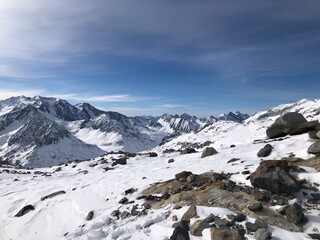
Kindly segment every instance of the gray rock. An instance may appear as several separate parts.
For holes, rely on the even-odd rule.
[[[179,226],[175,228],[171,237],[170,236],[170,240],[190,240],[188,231],[183,228]]]
[[[285,215],[289,221],[297,225],[301,223],[305,220],[305,215],[304,215],[302,207],[299,204],[295,203],[292,205],[288,206],[285,210]]]
[[[129,215],[130,217],[130,213],[127,211],[123,211],[125,212],[122,212],[120,216],[122,220],[123,219],[124,219],[128,217]]]
[[[168,163],[173,163],[174,161],[174,159],[170,159],[169,158]]]
[[[157,153],[153,152],[149,152],[148,155],[150,157],[157,157],[159,155]]]
[[[285,129],[284,132],[289,134],[292,135],[296,135],[306,133],[310,131],[316,130],[316,128],[319,124],[319,121],[317,120],[313,121],[311,121],[299,124],[289,128]]]
[[[293,127],[300,124],[307,122],[307,121],[302,114],[294,112],[289,112],[278,118],[275,121],[269,128],[268,126],[266,133],[269,138],[273,138],[282,137],[286,135],[288,134],[285,131],[285,130]]]
[[[259,227],[255,224],[250,222],[246,222],[245,225],[248,232],[256,232],[258,228]]]
[[[264,208],[263,207],[261,203],[254,203],[256,204],[249,205],[248,208],[249,210],[255,212],[260,211]]]
[[[319,139],[319,137],[317,135],[318,132],[320,136],[320,131],[318,130],[312,130],[314,131],[309,131],[308,134],[309,138],[312,139]]]
[[[212,147],[206,147],[203,151],[201,157],[202,158],[203,158],[214,155],[215,154],[217,154],[217,151]]]
[[[122,204],[126,204],[128,202],[128,198],[127,197],[123,197],[118,203]]]
[[[27,205],[23,207],[15,216],[15,217],[19,217],[23,216],[29,212],[33,210],[35,210],[34,206],[30,205]]]
[[[87,214],[86,219],[88,221],[92,220],[94,216],[94,213],[95,212],[91,211]]]
[[[217,228],[215,227],[210,229],[211,236],[211,240],[243,240],[244,238],[244,237],[240,232],[238,229],[219,228]]]
[[[183,220],[187,221],[196,216],[197,216],[197,211],[195,206],[193,205],[192,204],[184,214],[182,217],[182,221]]]
[[[267,229],[260,228],[254,233],[254,237],[257,239],[255,240],[268,240],[269,238],[269,233]]]
[[[118,158],[120,159],[115,159],[113,163],[112,162],[112,166],[121,165],[126,165],[127,163],[127,158]]]
[[[266,157],[270,155],[272,151],[273,148],[272,147],[270,144],[266,144],[262,149],[261,148],[257,154],[258,157]]]
[[[209,223],[205,220],[197,220],[191,225],[190,230],[190,234],[194,236],[202,236],[202,231],[207,228],[211,228],[210,227]]]
[[[300,184],[289,174],[288,169],[288,162],[284,160],[271,160],[269,161],[262,161],[256,171],[250,175],[250,179],[251,183],[254,187],[258,187],[263,189],[268,190],[274,193],[291,193],[296,192],[300,190]]]
[[[320,140],[317,141],[311,145],[308,149],[308,153],[318,155],[320,154]]]

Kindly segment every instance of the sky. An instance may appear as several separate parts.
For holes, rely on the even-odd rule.
[[[39,95],[63,98],[73,103],[88,102],[101,109],[120,112],[130,116],[139,115],[160,115],[164,113],[187,113],[202,117],[237,110],[248,113],[285,103],[294,102],[303,98],[313,99],[319,98],[320,80],[320,0],[270,0],[266,1],[252,0],[200,0],[196,1],[186,0],[67,0],[0,0],[0,100],[16,95],[34,96]]]

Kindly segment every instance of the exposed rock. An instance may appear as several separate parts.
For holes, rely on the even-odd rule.
[[[120,213],[120,211],[119,210],[116,210],[112,211],[110,215],[114,217],[119,217]]]
[[[300,185],[297,180],[290,175],[288,171],[288,162],[283,160],[271,160],[267,161],[262,161],[256,171],[250,175],[250,179],[251,183],[254,187],[258,187],[263,189],[268,190],[274,193],[289,193],[296,192],[300,190]]]
[[[318,155],[320,154],[320,140],[317,141],[311,145],[308,149],[308,153]]]
[[[211,228],[210,227],[209,223],[205,220],[197,220],[191,225],[190,230],[190,234],[194,236],[202,236],[202,231],[207,228]]]
[[[311,121],[299,124],[289,128],[285,129],[284,132],[290,134],[290,135],[294,135],[306,133],[310,131],[316,130],[316,128],[319,124],[319,121],[317,120],[313,121]]]
[[[191,148],[186,148],[180,152],[181,155],[185,154],[196,153],[197,151],[195,149]]]
[[[148,155],[150,157],[157,157],[159,155],[155,152],[149,152]]]
[[[220,217],[214,217],[214,221],[217,226],[220,227],[229,227],[231,224],[231,222],[227,221],[229,220],[218,218]]]
[[[126,204],[128,202],[128,198],[126,197],[125,197],[121,199],[118,203],[122,204]]]
[[[170,159],[169,158],[168,163],[173,163],[174,161],[174,159]]]
[[[256,224],[250,222],[246,222],[245,225],[248,232],[253,232],[257,231],[258,227]]]
[[[43,197],[41,197],[41,201],[43,201],[50,198],[57,196],[57,195],[66,194],[66,192],[62,190],[60,191],[58,191],[50,194]]]
[[[175,228],[171,237],[170,236],[170,240],[190,240],[188,231],[183,228],[179,226]]]
[[[112,166],[121,165],[126,165],[127,163],[127,158],[121,158],[113,160]]]
[[[131,194],[137,191],[139,189],[131,188],[126,190],[125,190],[124,194],[126,195]]]
[[[127,211],[123,211],[125,212],[122,212],[120,216],[122,220],[123,219],[124,219],[128,217],[129,215],[130,217],[130,213]]]
[[[215,227],[210,229],[211,235],[211,240],[240,240],[244,239],[244,237],[240,232],[238,229],[219,228],[217,228]]]
[[[88,221],[92,220],[94,216],[94,213],[95,212],[91,211],[87,214],[86,219]]]
[[[264,208],[263,207],[261,203],[254,203],[256,204],[249,205],[248,208],[249,210],[254,212],[259,211],[260,211]]]
[[[273,148],[272,147],[270,144],[266,144],[262,149],[261,148],[257,154],[258,157],[266,157],[270,155],[272,151]]]
[[[285,210],[285,215],[289,221],[297,225],[301,223],[306,220],[304,215],[302,207],[299,204],[295,203],[292,205],[288,206]]]
[[[231,143],[230,148],[235,148],[236,147],[233,143],[232,145]]]
[[[23,207],[15,216],[15,217],[19,217],[23,216],[29,212],[33,210],[35,210],[34,206],[30,205],[27,205]]]
[[[227,216],[231,221],[238,222],[242,222],[246,219],[246,215],[242,214],[238,214],[236,215],[227,215]]]
[[[269,233],[267,229],[260,228],[254,233],[254,237],[257,239],[255,240],[268,240],[269,238]]]
[[[203,151],[201,157],[202,158],[203,158],[214,155],[215,154],[217,154],[217,151],[212,147],[206,147]]]
[[[257,200],[260,201],[264,201],[266,202],[270,200],[270,196],[271,194],[269,192],[265,191],[261,191],[257,189],[253,189],[251,192],[252,196]]]
[[[187,221],[196,216],[197,216],[197,212],[196,207],[195,205],[191,205],[188,209],[184,214],[181,219]]]
[[[320,131],[318,130],[312,130],[314,131],[309,131],[308,134],[309,138],[312,139],[319,139],[319,136],[318,138],[317,133]],[[319,134],[320,136],[320,133]]]
[[[289,129],[297,125],[304,123],[308,122],[307,121],[302,114],[294,112],[289,112],[278,118],[275,121],[269,128],[268,126],[266,133],[269,138],[273,138],[282,137],[286,135],[287,134],[284,130]]]
[[[167,192],[166,192],[160,197],[163,199],[168,200],[166,199],[170,198],[170,194]]]
[[[189,175],[186,180],[187,180],[187,182],[191,183],[195,181],[196,178],[194,174],[190,175]]]
[[[175,179],[178,181],[183,178],[186,179],[188,176],[193,175],[192,172],[188,171],[183,171],[179,173],[178,172],[175,176]]]

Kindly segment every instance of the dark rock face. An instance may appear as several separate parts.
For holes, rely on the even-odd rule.
[[[257,239],[255,240],[268,240],[269,238],[269,233],[267,229],[260,228],[254,233],[254,237]]]
[[[127,158],[118,158],[120,159],[115,159],[113,163],[112,162],[112,166],[121,165],[126,165],[127,163]]]
[[[278,118],[275,121],[267,130],[266,133],[269,138],[273,138],[282,137],[286,135],[288,134],[284,131],[287,129],[289,129],[297,125],[302,124],[307,122],[307,121],[302,114],[294,112],[289,112]]]
[[[182,155],[185,154],[196,153],[197,151],[195,149],[191,148],[187,148],[183,150],[179,153]]]
[[[91,211],[87,214],[86,219],[87,221],[91,221],[93,219],[94,213],[95,212]]]
[[[207,220],[203,219],[205,220],[197,220],[191,225],[190,230],[190,234],[194,236],[202,236],[202,231],[207,228],[210,228],[210,225]]]
[[[318,130],[312,130],[314,131],[309,131],[308,134],[309,138],[312,139],[319,139],[319,136],[318,138],[317,133],[320,131]]]
[[[285,215],[289,221],[290,221],[297,225],[305,221],[305,218],[302,207],[298,204],[296,203],[286,208],[285,213]]]
[[[175,179],[178,181],[183,178],[186,179],[187,179],[188,176],[193,175],[193,173],[189,171],[183,171],[179,173],[178,172],[175,176]]]
[[[201,157],[202,158],[203,158],[214,155],[215,154],[217,154],[217,151],[212,147],[206,147],[203,151]]]
[[[190,240],[188,231],[180,226],[179,226],[175,228],[171,237],[170,236],[170,240]]]
[[[149,152],[148,155],[150,157],[157,157],[159,155],[157,153],[153,152]]]
[[[272,147],[270,144],[265,145],[262,149],[261,148],[257,154],[258,157],[266,157],[270,155],[272,151],[273,148]]]
[[[320,153],[320,140],[317,141],[311,145],[308,149],[308,153],[315,154],[315,155],[319,155]]]
[[[274,193],[289,193],[296,192],[300,190],[300,184],[289,174],[288,169],[288,162],[283,160],[272,160],[266,161],[261,162],[259,167],[257,168],[255,172],[250,175],[250,179],[251,183],[254,187],[258,187],[263,189],[268,190]]]
[[[311,121],[299,124],[284,130],[284,132],[285,132],[291,135],[296,135],[306,133],[310,131],[311,131],[315,130],[318,125],[319,125],[319,121],[317,120],[313,121]]]
[[[30,205],[27,205],[23,207],[15,216],[15,217],[19,217],[23,216],[29,212],[33,210],[35,210],[34,206]]]
[[[43,201],[50,198],[57,196],[57,195],[66,194],[66,192],[62,190],[63,191],[58,191],[47,195],[43,197],[41,197],[41,201]]]

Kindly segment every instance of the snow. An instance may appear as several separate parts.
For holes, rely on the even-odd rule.
[[[0,197],[1,201],[0,216],[0,239],[24,239],[88,239],[92,240],[105,239],[143,239],[162,240],[170,237],[173,231],[172,224],[172,216],[177,215],[179,220],[188,207],[186,206],[176,211],[172,205],[159,209],[153,209],[145,216],[137,217],[131,216],[123,220],[109,216],[111,212],[118,209],[122,211],[131,209],[132,205],[121,205],[117,203],[124,195],[124,191],[133,187],[139,190],[127,197],[140,207],[144,200],[135,200],[144,189],[155,183],[172,179],[176,173],[186,170],[198,174],[208,171],[234,173],[231,178],[239,184],[252,185],[241,172],[245,170],[254,171],[262,160],[256,156],[257,152],[266,144],[260,141],[268,141],[265,133],[266,129],[279,115],[271,113],[290,111],[301,111],[308,120],[319,119],[317,112],[320,107],[320,100],[311,101],[303,100],[297,103],[282,105],[272,109],[259,112],[248,119],[242,124],[225,121],[218,121],[213,123],[196,133],[186,133],[161,146],[151,149],[158,153],[158,157],[152,158],[142,155],[128,159],[128,165],[117,165],[114,170],[105,172],[104,167],[110,167],[112,158],[117,158],[121,155],[109,155],[98,157],[90,161],[85,161],[62,166],[62,171],[54,172],[57,167],[28,170],[32,174],[12,174],[4,173],[0,174]],[[262,159],[279,159],[292,154],[305,159],[313,156],[307,153],[307,149],[312,143],[307,134],[288,137],[281,141],[275,141],[269,142],[274,148],[270,156]],[[90,143],[98,145],[101,149],[108,150],[121,146],[115,143],[125,140],[116,133],[107,133],[87,128],[79,129],[80,122],[76,121],[71,123],[62,123],[78,138]],[[320,229],[320,211],[313,208],[306,213],[309,222],[303,226],[304,233],[294,233],[272,226],[268,226],[274,240],[280,239],[287,240],[310,239],[306,233],[312,233]],[[38,157],[45,160],[48,155],[68,153],[85,157],[91,150],[82,151],[80,146],[74,143],[72,139],[66,139],[57,144],[37,151]],[[183,143],[203,143],[207,141],[211,141],[218,154],[201,159],[201,148],[198,153],[181,155],[177,152],[164,155],[163,150],[171,148],[180,149]],[[224,218],[232,211],[223,208],[197,206],[197,212],[201,219],[212,213]],[[314,169],[305,167],[306,172],[296,174],[297,178],[320,184],[320,174]],[[36,208],[22,217],[13,217],[26,204],[33,204]],[[39,199],[46,195],[63,189],[66,193],[43,201]],[[207,228],[203,233],[203,237],[189,236],[193,240],[210,240],[210,233]],[[13,126],[1,133],[0,141],[5,138],[20,125]],[[87,212],[94,210],[94,217],[92,221],[85,221]],[[49,176],[44,176],[34,173],[39,170],[50,172]],[[53,164],[59,163],[68,156],[60,155]],[[103,158],[109,162],[91,166]],[[233,158],[240,158],[231,164],[227,162]],[[298,193],[294,201],[298,201],[302,193]],[[253,235],[247,235],[247,239],[254,239]],[[173,163],[166,162],[171,158],[175,159]],[[247,221],[254,222],[254,218],[248,218]],[[260,117],[267,113],[271,115],[265,117]],[[230,149],[231,143],[237,146]]]

